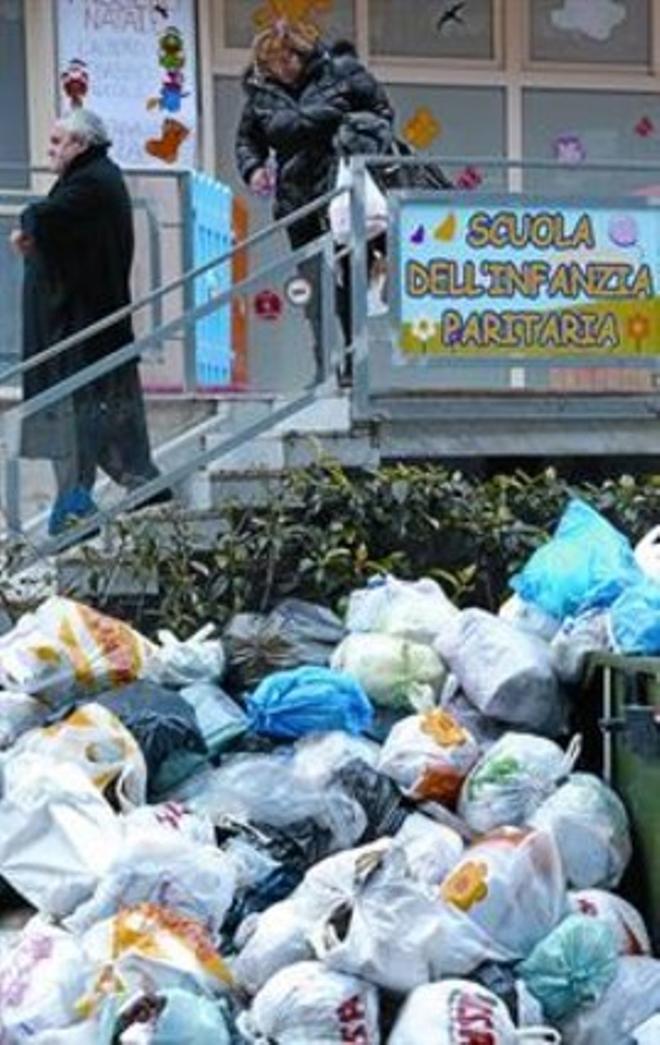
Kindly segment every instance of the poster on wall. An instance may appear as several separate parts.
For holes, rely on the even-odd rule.
[[[106,121],[113,144],[113,156],[123,166],[141,168],[186,168],[195,166],[197,127],[197,89],[195,0],[55,0],[60,114],[78,106],[85,106],[97,112]]]
[[[660,355],[660,210],[642,204],[534,204],[518,197],[439,202],[411,198],[400,200],[398,216],[397,300],[395,341],[402,356],[410,360],[421,357],[574,356],[624,356],[628,358]]]

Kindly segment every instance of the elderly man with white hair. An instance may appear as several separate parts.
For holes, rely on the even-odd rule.
[[[11,243],[25,262],[23,301],[23,350],[26,360],[130,303],[130,275],[134,245],[131,201],[120,169],[107,155],[110,144],[104,123],[97,114],[80,107],[53,124],[48,151],[50,166],[58,176],[47,197],[27,206],[21,215],[20,227],[11,234]],[[132,360],[23,421],[21,456],[48,459],[53,461],[58,494],[49,519],[49,534],[58,535],[67,525],[96,511],[92,491],[98,467],[129,490],[159,475],[151,456],[137,362]],[[24,395],[27,399],[134,340],[131,321],[128,316],[46,363],[35,366],[25,374]]]

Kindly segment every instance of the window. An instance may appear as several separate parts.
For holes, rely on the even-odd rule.
[[[368,7],[370,52],[377,57],[389,56],[489,60],[494,58],[494,25],[493,0],[474,0],[463,4],[450,0],[443,3],[437,0],[376,0],[369,0]]]
[[[532,61],[566,63],[650,66],[651,17],[649,0],[590,0],[584,3],[573,0],[530,0],[530,57]]]
[[[0,164],[28,164],[28,132],[25,54],[25,34],[23,0],[0,0],[0,124],[4,132],[0,137]],[[27,184],[26,174],[19,171],[0,170],[0,180],[4,187],[16,187]]]

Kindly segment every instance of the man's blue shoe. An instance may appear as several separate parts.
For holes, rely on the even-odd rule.
[[[98,509],[88,490],[81,487],[77,487],[58,497],[51,511],[48,524],[48,532],[50,536],[59,536],[64,530],[85,518],[95,514]]]

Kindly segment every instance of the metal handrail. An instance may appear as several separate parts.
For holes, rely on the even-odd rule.
[[[255,245],[279,230],[284,230],[292,224],[326,206],[335,198],[349,191],[348,187],[341,187],[327,193],[289,215],[270,224],[235,244],[227,251],[182,274],[163,286],[152,291],[137,301],[124,306],[74,334],[50,346],[41,352],[14,364],[0,373],[0,385],[8,382],[106,330],[122,320],[127,318],[161,298],[229,261],[239,252]]]

